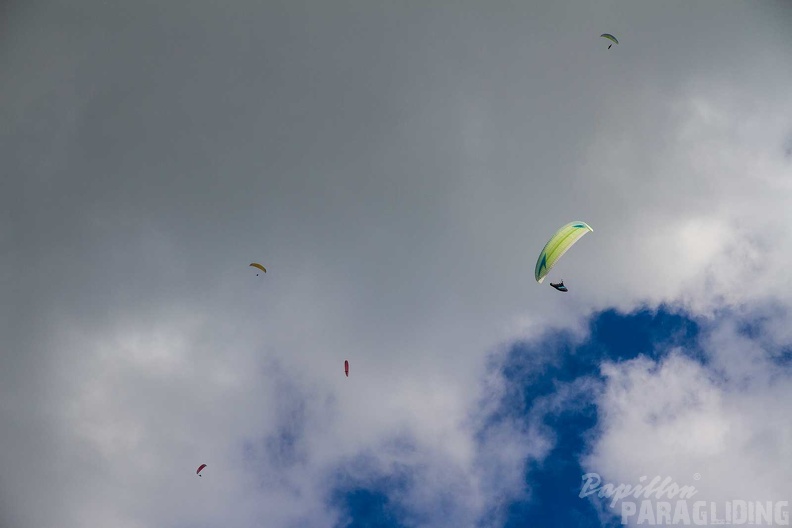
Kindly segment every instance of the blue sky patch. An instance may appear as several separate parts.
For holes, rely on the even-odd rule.
[[[644,309],[626,314],[613,310],[604,311],[594,315],[590,321],[588,338],[581,343],[568,331],[551,331],[536,341],[514,344],[501,370],[510,387],[511,398],[502,402],[507,408],[499,411],[501,415],[514,415],[507,407],[518,409],[527,416],[533,403],[550,396],[562,385],[587,377],[600,383],[604,382],[598,367],[604,361],[627,361],[641,355],[657,360],[671,348],[680,346],[684,353],[700,360],[704,357],[698,342],[701,332],[699,324],[682,313],[663,306],[655,310]],[[561,411],[546,413],[541,422],[551,431],[556,443],[546,459],[528,464],[525,482],[531,493],[530,499],[513,503],[509,508],[506,527],[541,526],[602,526],[602,522],[591,502],[578,496],[584,472],[579,461],[588,449],[590,437],[596,433],[597,409],[594,403],[579,399],[565,403]],[[512,399],[519,393],[520,401]]]
[[[581,342],[579,337],[566,330],[551,330],[535,340],[516,343],[504,355],[492,357],[489,368],[498,370],[505,381],[506,389],[496,409],[486,417],[476,439],[482,442],[488,428],[506,420],[527,425],[537,423],[555,442],[548,456],[540,461],[531,461],[526,467],[524,484],[529,493],[526,497],[498,507],[498,511],[485,512],[477,525],[510,527],[539,526],[602,526],[602,521],[590,500],[578,498],[584,472],[579,461],[596,433],[598,412],[591,390],[605,382],[598,369],[604,361],[622,362],[642,355],[657,360],[674,347],[693,358],[704,362],[704,355],[698,342],[702,334],[700,324],[680,311],[663,306],[655,310],[644,309],[625,314],[612,309],[597,313],[590,320],[588,337]],[[361,477],[368,472],[355,471],[356,479],[345,473],[332,495],[332,502],[343,510],[339,527],[376,526],[413,526],[417,518],[399,502],[406,488],[422,473],[379,475],[374,479]]]
[[[405,526],[399,522],[397,513],[398,509],[394,507],[386,493],[379,491],[360,488],[347,491],[339,497],[342,501],[343,518],[336,528],[365,528],[370,527],[395,528]]]

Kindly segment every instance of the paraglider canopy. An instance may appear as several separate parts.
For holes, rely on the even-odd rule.
[[[254,267],[259,269],[265,273],[266,273],[266,270],[264,266],[258,263],[254,263],[256,262],[249,264],[249,267]],[[259,275],[257,272],[257,276]]]
[[[344,364],[345,374],[347,378],[349,374],[349,364],[348,360],[345,360]]]
[[[614,36],[610,34],[606,33],[605,33],[600,36],[603,38],[605,38],[611,41],[616,44],[619,44],[618,39]],[[608,48],[609,50],[613,44],[610,44]]]
[[[580,221],[574,221],[562,227],[551,237],[542,250],[537,261],[535,269],[535,278],[538,283],[542,283],[548,273],[562,256],[583,236],[589,232],[593,232],[593,230],[587,223]]]
[[[203,476],[199,473],[208,465],[204,464],[201,464],[198,468],[196,472],[199,476]]]

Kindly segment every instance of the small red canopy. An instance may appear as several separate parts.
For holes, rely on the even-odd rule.
[[[201,464],[198,468],[196,472],[196,474],[200,474],[201,470],[206,467],[206,464]]]
[[[348,378],[349,372],[349,364],[348,360],[345,360],[344,364],[345,372],[345,373]]]

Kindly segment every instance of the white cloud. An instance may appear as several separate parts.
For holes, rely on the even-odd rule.
[[[759,351],[756,344],[737,337],[723,338],[728,329],[718,328],[705,346],[711,362],[704,365],[683,355],[678,351],[657,362],[642,357],[628,362],[603,365],[603,373],[607,379],[605,390],[598,402],[601,434],[583,463],[586,470],[600,474],[604,483],[638,485],[640,477],[670,477],[679,485],[695,486],[699,493],[687,504],[692,510],[694,499],[724,504],[732,500],[759,501],[789,501],[789,472],[792,468],[792,453],[789,446],[792,424],[786,403],[792,395],[790,373],[770,361],[767,351]],[[604,508],[617,516],[621,511],[621,502],[612,510]],[[750,358],[742,362],[738,356],[745,353]],[[630,519],[632,524],[637,523],[637,516]]]

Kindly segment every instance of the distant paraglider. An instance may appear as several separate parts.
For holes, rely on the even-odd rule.
[[[266,273],[266,270],[264,266],[258,263],[252,263],[248,266],[250,267],[254,267],[259,269],[265,273]],[[258,272],[257,275],[258,276],[259,276]]]
[[[538,283],[542,283],[548,273],[562,256],[583,236],[589,232],[593,232],[593,230],[587,223],[580,221],[576,221],[565,225],[558,230],[545,245],[540,254],[535,267],[535,278]],[[550,284],[558,290],[564,292],[568,291],[561,280],[560,284]]]
[[[606,33],[601,35],[602,38],[605,38],[611,41],[613,42],[611,43],[619,44],[618,39],[614,36],[610,34]],[[609,44],[608,49],[610,49],[611,48],[613,44]]]
[[[203,476],[199,473],[208,465],[204,464],[201,464],[198,468],[196,472],[196,473],[199,477]]]
[[[344,368],[346,377],[350,376],[349,375],[349,364],[348,360],[345,360],[344,364]]]

